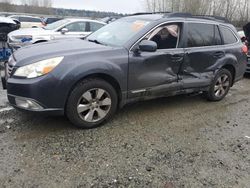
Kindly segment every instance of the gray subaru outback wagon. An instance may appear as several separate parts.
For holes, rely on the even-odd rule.
[[[73,124],[81,128],[93,128],[99,126],[112,117],[118,108],[135,101],[189,93],[203,92],[210,101],[221,101],[226,95],[233,84],[241,79],[246,69],[247,58],[246,54],[247,48],[242,43],[235,28],[223,18],[206,16],[195,16],[184,13],[169,13],[165,14],[137,14],[120,19],[104,27],[83,39],[70,39],[34,45],[20,49],[12,55],[5,67],[5,77],[9,102],[18,109],[35,112],[42,112],[66,115]]]

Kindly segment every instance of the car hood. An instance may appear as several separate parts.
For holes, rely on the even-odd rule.
[[[21,48],[14,53],[13,56],[17,63],[16,65],[17,67],[26,65],[39,61],[55,57],[63,56],[65,57],[74,55],[79,54],[94,53],[107,50],[112,50],[112,47],[110,47],[98,44],[81,39],[76,38],[74,39],[55,40],[49,42],[36,44]]]
[[[25,29],[21,29],[14,31],[10,33],[9,34],[8,36],[10,37],[23,35],[25,36],[30,35],[34,36],[35,35],[47,35],[53,33],[53,31],[51,30],[46,30],[42,28],[29,28]]]

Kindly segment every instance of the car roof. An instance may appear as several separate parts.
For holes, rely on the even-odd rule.
[[[141,20],[155,21],[162,20],[160,21],[176,20],[176,19],[184,21],[204,22],[209,23],[218,24],[218,22],[221,23],[226,24],[230,24],[228,20],[226,18],[217,16],[205,15],[193,15],[189,13],[177,13],[165,12],[162,12],[158,13],[136,13],[125,18],[130,19],[139,19],[137,20],[143,19]]]
[[[11,24],[15,24],[15,23],[11,18],[5,17],[0,17],[0,23],[6,23]]]
[[[78,18],[68,18],[64,19],[67,20],[71,22],[83,21],[90,22],[94,22],[103,24],[107,24],[106,23],[99,21],[90,19]]]
[[[9,18],[14,17],[23,17],[36,18],[40,19],[40,17],[33,16],[27,15],[12,15],[8,16]]]

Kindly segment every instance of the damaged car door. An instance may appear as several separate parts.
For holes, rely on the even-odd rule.
[[[213,77],[213,72],[219,67],[215,64],[219,63],[220,59],[223,59],[225,55],[225,51],[222,45],[222,39],[219,30],[218,25],[203,23],[197,23],[187,22],[184,27],[185,31],[186,46],[185,51],[185,56],[183,64],[181,68],[180,74],[183,84],[184,89],[191,88],[196,88],[209,86]]]
[[[151,31],[144,37],[137,42],[134,46],[130,52],[129,57],[129,67],[128,90],[129,98],[149,96],[154,96],[165,95],[169,92],[173,91],[177,91],[182,87],[178,81],[178,75],[182,62],[183,62],[184,52],[183,48],[178,48],[180,43],[182,23],[171,23],[169,24],[162,25]],[[154,52],[140,49],[140,43],[146,41],[144,40],[153,42],[157,45],[157,49]]]

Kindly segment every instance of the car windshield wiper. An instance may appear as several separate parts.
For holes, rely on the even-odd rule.
[[[104,44],[99,41],[95,39],[94,40],[88,39],[86,39],[90,42],[93,42],[97,44],[106,45]]]

